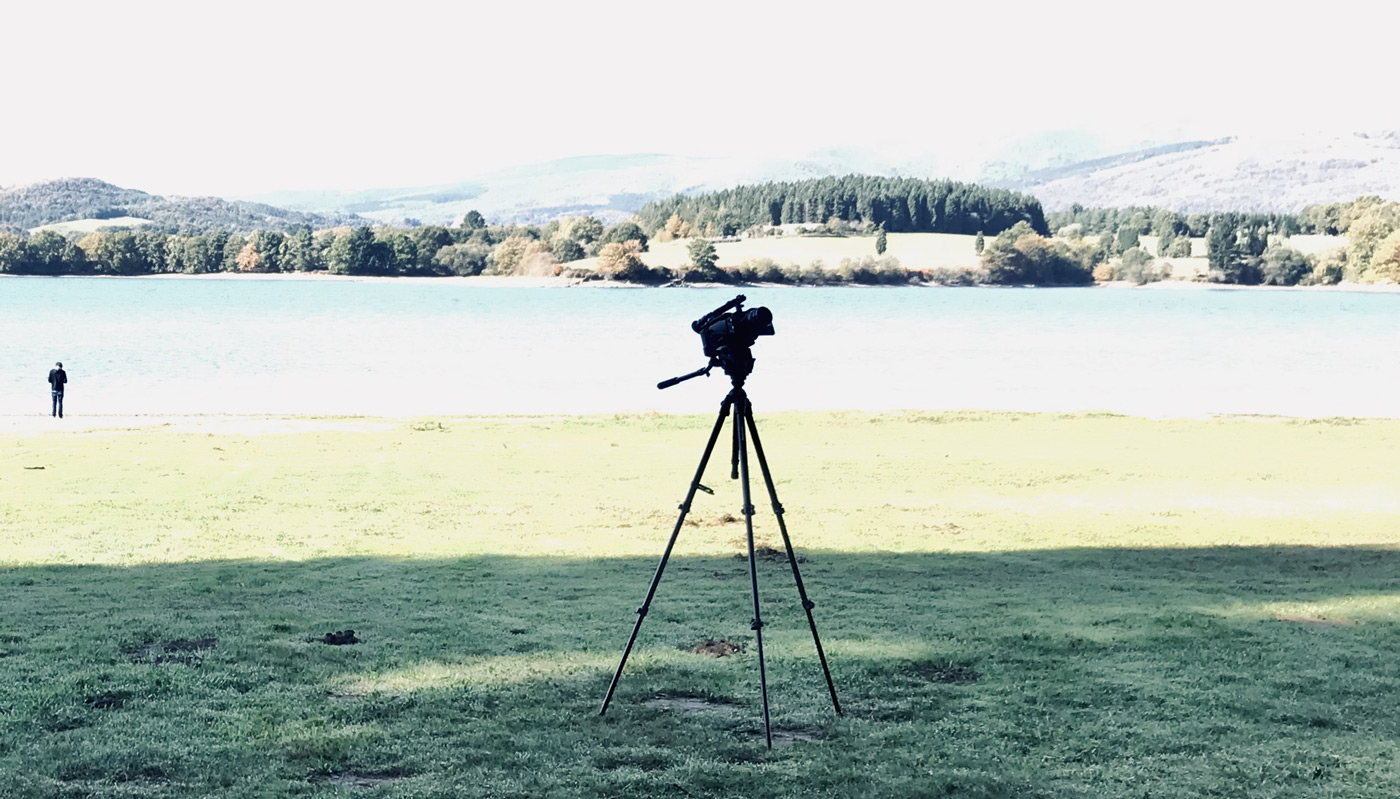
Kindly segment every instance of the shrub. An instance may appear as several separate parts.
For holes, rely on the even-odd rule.
[[[1140,285],[1163,280],[1170,276],[1170,266],[1163,264],[1159,265],[1145,249],[1138,247],[1130,249],[1123,254],[1118,264],[1116,278]]]
[[[1302,281],[1308,285],[1333,285],[1342,281],[1347,266],[1345,248],[1338,247],[1323,252],[1316,255],[1313,260],[1312,272]]]
[[[1296,285],[1312,273],[1313,269],[1306,256],[1293,248],[1281,245],[1273,245],[1266,250],[1261,258],[1260,269],[1262,283],[1269,285],[1288,286]]]
[[[853,283],[867,285],[895,285],[909,282],[910,272],[899,265],[898,259],[892,256],[884,256],[877,258],[866,256],[858,259],[843,259],[840,264],[839,273],[844,280]]]
[[[1093,282],[1092,268],[1097,248],[1082,242],[1071,245],[1068,241],[1047,239],[1035,233],[1024,223],[1019,223],[992,241],[982,255],[982,263],[986,273],[985,282],[996,284],[1076,285]]]
[[[1186,236],[1178,236],[1171,241],[1166,250],[1165,256],[1175,258],[1184,258],[1191,257],[1192,253],[1192,243],[1190,238]]]
[[[449,274],[459,276],[470,276],[479,275],[486,269],[491,250],[490,246],[477,242],[467,242],[467,243],[443,246],[437,250],[432,259],[435,267]]]
[[[927,271],[923,277],[923,281],[945,286],[968,286],[975,285],[981,277],[977,271],[963,268],[938,267]]]
[[[636,239],[606,244],[600,249],[598,257],[598,273],[605,278],[626,282],[649,283],[660,283],[673,279],[674,275],[670,271],[663,268],[654,269],[644,264],[641,259],[641,244]]]

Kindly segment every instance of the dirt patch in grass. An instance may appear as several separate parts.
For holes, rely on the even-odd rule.
[[[728,712],[735,707],[733,703],[723,700],[694,697],[659,697],[643,702],[647,707],[688,714],[708,714]]]
[[[975,682],[980,679],[980,674],[970,667],[953,664],[933,662],[917,662],[910,665],[909,672],[920,679],[935,683],[966,683]]]
[[[1347,619],[1318,617],[1303,615],[1278,614],[1274,617],[1277,621],[1289,623],[1334,627],[1354,627],[1357,623]]]
[[[131,698],[130,692],[124,691],[113,691],[109,692],[102,692],[84,697],[84,704],[93,709],[115,709],[120,708],[126,704],[127,700]]]
[[[198,639],[175,639],[142,643],[123,647],[122,652],[131,662],[156,664],[171,663],[195,666],[201,664],[206,653],[217,647],[217,638],[210,637]]]
[[[396,775],[365,773],[349,771],[318,775],[312,777],[309,781],[314,784],[341,786],[356,789],[370,789],[394,783],[403,778]]]
[[[721,639],[712,639],[708,638],[703,641],[690,647],[684,647],[682,651],[716,657],[722,657],[742,651],[741,645]]]

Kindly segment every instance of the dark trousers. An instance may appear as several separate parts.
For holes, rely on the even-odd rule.
[[[61,390],[52,390],[53,410],[53,415],[59,418],[63,418],[63,404],[64,392]]]

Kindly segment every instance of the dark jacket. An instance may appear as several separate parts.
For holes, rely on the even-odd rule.
[[[52,390],[59,393],[63,393],[67,378],[65,370],[58,368],[50,370],[48,377],[48,382],[52,385]]]

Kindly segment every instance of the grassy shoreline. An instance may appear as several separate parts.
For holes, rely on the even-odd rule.
[[[907,413],[773,413],[758,420],[846,714],[832,715],[785,563],[759,563],[776,728],[799,742],[771,753],[762,749],[738,494],[718,451],[688,524],[607,718],[595,714],[714,417],[656,416],[398,420],[278,428],[151,428],[59,434],[0,431],[0,784],[13,796],[334,796],[361,787],[374,796],[1201,796],[1394,796],[1400,789],[1400,725],[1389,710],[1400,697],[1400,497],[1400,420],[1147,420],[1101,414]],[[739,643],[739,654],[714,659],[682,651],[709,636]],[[761,488],[755,525],[760,544],[779,544]],[[352,626],[364,642],[328,647],[318,637]],[[697,699],[691,713],[654,699]]]

